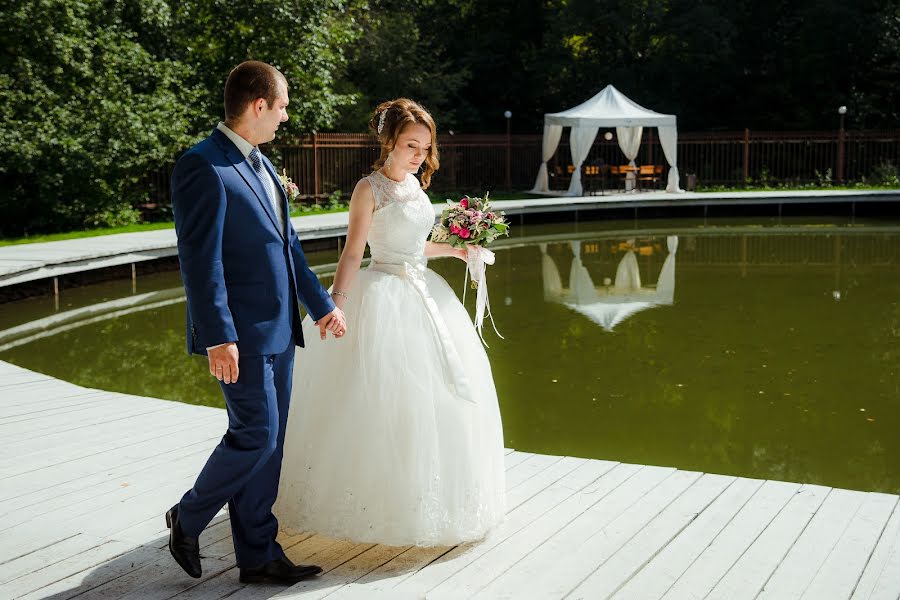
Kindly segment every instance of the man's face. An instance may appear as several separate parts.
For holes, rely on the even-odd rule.
[[[277,87],[278,91],[274,103],[270,106],[265,104],[260,116],[259,127],[259,135],[266,143],[273,140],[280,124],[288,120],[287,108],[289,101],[287,86],[284,82],[279,81]]]

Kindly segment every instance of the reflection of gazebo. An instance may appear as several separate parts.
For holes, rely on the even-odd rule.
[[[675,277],[675,258],[678,242],[677,236],[667,236],[668,254],[661,269],[655,286],[642,286],[637,258],[633,250],[629,249],[618,264],[615,279],[610,285],[596,286],[581,259],[581,241],[570,242],[574,257],[571,268],[568,289],[563,288],[559,271],[552,257],[547,254],[547,244],[540,244],[542,256],[542,274],[545,300],[560,303],[584,315],[608,331],[635,313],[659,305],[671,305],[674,301]]]

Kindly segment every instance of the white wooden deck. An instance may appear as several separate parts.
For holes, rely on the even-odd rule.
[[[227,424],[222,410],[82,388],[0,361],[0,598],[262,599],[270,597],[308,599],[429,598],[592,599],[849,599],[896,600],[900,594],[900,509],[897,496],[681,471],[676,469],[507,451],[509,513],[504,523],[482,543],[465,547],[428,549],[374,546],[305,535],[281,539],[291,559],[318,563],[326,570],[322,576],[290,588],[240,585],[235,568],[227,515],[221,513],[201,537],[204,577],[198,581],[185,576],[169,556],[163,513],[189,486]]]
[[[175,229],[160,230],[0,247],[0,287],[114,266],[124,265],[177,255]],[[900,200],[900,190],[862,190],[802,191],[668,194],[664,192],[630,193],[608,193],[604,196],[564,197],[551,196],[545,198],[497,201],[492,204],[509,215],[607,208],[666,206],[700,206],[720,204],[792,204],[836,202],[845,203],[883,202]],[[292,217],[292,222],[301,240],[345,236],[348,222],[348,212]],[[436,204],[435,210],[438,215],[442,207]]]

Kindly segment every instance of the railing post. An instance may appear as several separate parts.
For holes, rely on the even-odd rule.
[[[743,184],[746,185],[749,178],[749,129],[745,128],[744,132],[743,147]]]
[[[838,150],[836,176],[837,183],[843,183],[844,177],[845,145],[844,114],[840,114],[840,126],[838,134]]]
[[[320,189],[319,164],[317,132],[313,131],[312,135],[314,171],[314,202],[318,205]]]

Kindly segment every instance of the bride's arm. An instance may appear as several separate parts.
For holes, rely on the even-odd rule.
[[[337,307],[342,308],[351,292],[352,285],[360,266],[364,253],[368,234],[374,209],[374,197],[371,186],[367,180],[363,179],[358,182],[351,197],[349,215],[349,222],[346,242],[340,258],[336,272],[333,286],[332,297]]]
[[[425,247],[425,256],[430,258],[433,257],[442,257],[446,256],[455,257],[465,261],[467,260],[467,251],[463,248],[455,248],[446,243],[438,243],[427,241]]]

